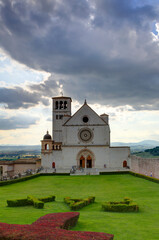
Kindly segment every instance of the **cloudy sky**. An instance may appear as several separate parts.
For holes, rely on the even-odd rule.
[[[61,91],[65,95],[73,98],[73,114],[83,103],[86,98],[88,103],[98,114],[106,113],[110,115],[111,141],[134,142],[148,139],[159,140],[159,0],[153,0],[80,0],[0,0],[0,144],[39,144],[47,129],[51,132],[51,97],[61,95]]]

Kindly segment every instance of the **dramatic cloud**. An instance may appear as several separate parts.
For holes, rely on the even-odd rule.
[[[0,116],[0,130],[5,130],[18,129],[27,128],[31,125],[36,124],[36,123],[39,119],[39,118],[31,116],[27,117],[29,116],[25,114],[22,114],[20,115],[9,117]]]
[[[40,84],[30,85],[31,93],[24,91],[22,101],[14,102],[7,101],[8,107],[12,108],[23,107],[28,107],[36,104],[40,101],[46,105],[45,99],[58,92],[57,82],[61,83],[65,95],[69,95],[81,102],[86,97],[91,104],[95,101],[99,103],[113,106],[130,105],[136,110],[153,109],[158,109],[159,103],[158,95],[159,87],[159,52],[158,31],[155,32],[156,38],[151,33],[155,24],[159,22],[159,5],[158,1],[150,1],[146,0],[141,2],[134,0],[113,0],[82,0],[78,1],[72,0],[13,0],[0,1],[0,46],[16,60],[30,67],[39,70],[43,70],[52,73],[52,77]],[[11,96],[18,91],[17,87],[12,93]],[[9,89],[3,89],[4,93]]]
[[[24,108],[28,108],[33,106],[41,102],[45,105],[48,105],[48,99],[43,98],[45,97],[40,97],[38,93],[34,92],[31,93],[25,90],[24,91],[21,87],[17,87],[13,89],[9,88],[0,88],[0,101],[6,108],[13,109]]]

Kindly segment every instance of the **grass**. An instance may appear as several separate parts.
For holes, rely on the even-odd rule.
[[[80,210],[80,217],[77,225],[72,230],[105,232],[110,233],[115,235],[114,240],[157,240],[159,235],[159,230],[158,226],[159,218],[159,184],[155,183],[126,174],[124,175],[82,176],[45,176],[14,184],[0,187],[0,222],[23,224],[30,224],[43,215],[55,212],[65,212],[70,211],[69,207],[63,202],[63,198],[67,196],[75,198],[84,198],[93,195],[96,197],[96,202]],[[23,198],[29,195],[33,195],[37,197],[47,196],[51,194],[56,195],[56,202],[46,203],[44,209],[36,209],[31,206],[12,208],[7,207],[6,202],[7,199]],[[121,201],[124,197],[128,197],[136,201],[139,206],[140,210],[138,213],[119,213],[103,212],[101,208],[102,201]]]

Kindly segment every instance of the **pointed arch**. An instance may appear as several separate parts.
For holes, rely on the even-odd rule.
[[[79,151],[76,158],[77,164],[78,167],[87,168],[94,168],[95,166],[95,156],[93,152],[91,150],[87,149],[83,149]]]

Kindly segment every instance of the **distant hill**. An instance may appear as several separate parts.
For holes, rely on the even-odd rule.
[[[0,145],[0,152],[3,152],[1,151],[6,152],[21,151],[38,151],[38,153],[41,149],[41,146],[39,145]]]
[[[159,146],[152,149],[148,149],[144,151],[151,154],[154,156],[159,156]]]
[[[145,140],[143,141],[131,143],[115,142],[111,143],[111,146],[130,146],[132,152],[143,151],[147,149],[156,148],[154,147],[159,146],[159,141],[151,140]],[[20,151],[39,152],[41,151],[41,146],[39,145],[0,145],[0,152],[7,152]]]
[[[151,140],[145,140],[143,141],[131,143],[114,142],[110,145],[115,146],[130,146],[132,152],[144,151],[144,150],[153,148],[157,146],[159,146],[159,141]]]

